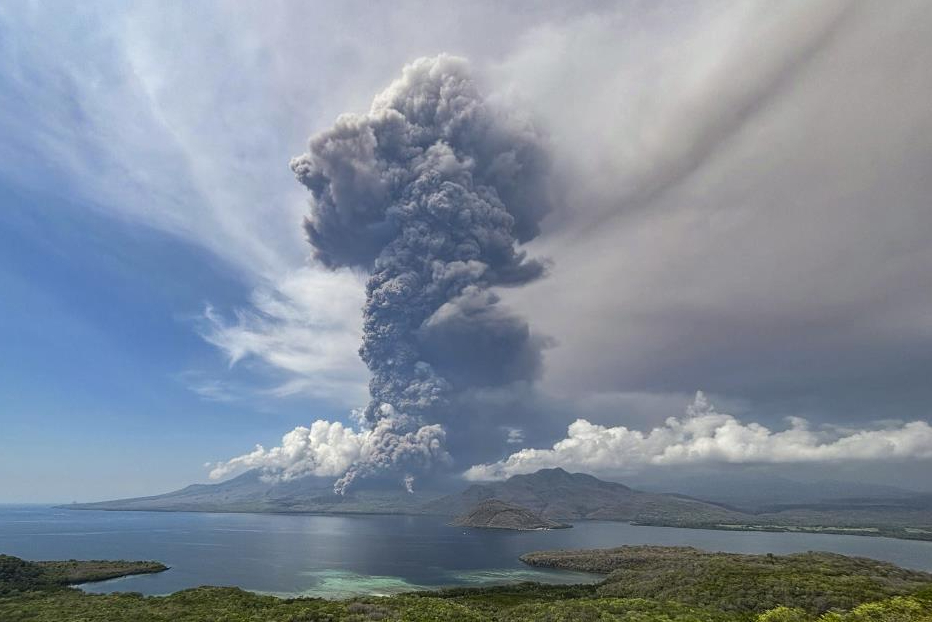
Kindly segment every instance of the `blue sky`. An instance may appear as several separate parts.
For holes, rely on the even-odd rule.
[[[5,298],[0,334],[4,346],[0,369],[4,447],[0,460],[7,495],[14,500],[61,500],[76,496],[111,496],[183,485],[200,476],[200,463],[240,452],[254,442],[276,440],[278,430],[306,418],[308,410],[339,417],[346,413],[310,399],[242,400],[200,395],[197,391],[219,377],[225,385],[254,381],[256,374],[229,368],[225,357],[199,335],[198,326],[207,300],[224,309],[247,303],[250,289],[237,272],[205,250],[153,229],[95,214],[85,204],[69,203],[36,193],[19,191],[3,187],[0,235],[0,283]]]
[[[932,215],[930,209],[932,18],[922,1],[885,7],[838,2],[812,4],[581,2],[566,3],[243,3],[94,2],[65,12],[48,3],[0,6],[0,502],[89,500],[151,494],[207,479],[206,462],[269,467],[269,453],[243,460],[256,444],[287,447],[282,434],[318,420],[351,425],[350,411],[366,404],[367,371],[357,356],[365,274],[314,265],[301,228],[307,197],[287,163],[342,112],[362,113],[411,60],[444,52],[466,56],[490,102],[525,112],[549,139],[556,209],[527,251],[552,261],[547,279],[503,294],[505,303],[551,341],[541,378],[524,398],[540,417],[528,424],[491,426],[481,431],[508,448],[499,461],[478,465],[461,455],[456,468],[495,477],[553,464],[624,478],[634,467],[616,457],[597,463],[566,447],[587,447],[582,439],[636,439],[612,453],[658,458],[632,431],[671,447],[670,417],[720,424],[744,434],[766,425],[762,450],[773,465],[805,463],[811,472],[891,482],[930,467],[932,441],[925,437],[932,397]],[[805,452],[851,436],[865,439],[853,461],[838,459],[831,447]],[[745,460],[732,446],[697,461]],[[704,390],[718,409],[696,408],[695,391]]]
[[[300,224],[305,200],[287,165],[316,127],[322,127],[346,107],[365,107],[372,92],[419,52],[435,53],[447,38],[431,32],[432,41],[396,40],[381,16],[333,6],[197,6],[102,2],[63,15],[53,6],[25,5],[0,9],[0,160],[0,282],[2,286],[0,378],[0,501],[58,501],[155,493],[206,479],[204,464],[244,452],[260,442],[274,445],[284,431],[319,417],[346,421],[351,408],[364,404],[366,375],[357,357],[361,276],[309,274]],[[422,9],[414,5],[398,10],[397,20]]]

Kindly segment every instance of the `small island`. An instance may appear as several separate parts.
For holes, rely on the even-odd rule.
[[[456,518],[452,524],[455,526],[490,529],[525,530],[542,530],[570,528],[571,525],[554,521],[537,514],[526,508],[501,501],[497,499],[489,499],[479,503],[466,513]]]

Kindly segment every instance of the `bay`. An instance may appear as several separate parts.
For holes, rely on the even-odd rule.
[[[711,551],[782,554],[812,550],[835,552],[889,561],[908,568],[932,571],[932,542],[908,541],[873,537],[819,534],[738,532],[639,526],[608,521],[581,521],[564,530],[521,532],[464,529],[450,526],[440,517],[368,515],[313,515],[79,511],[35,505],[29,506],[0,506],[0,552],[32,560],[69,559],[107,559],[158,560],[172,567],[164,573],[124,578],[81,586],[89,592],[133,591],[153,595],[204,585],[235,586],[258,592],[286,596],[346,597],[361,594],[386,594],[453,585],[478,586],[529,580],[557,583],[580,583],[599,579],[595,575],[530,568],[519,562],[519,556],[530,551],[563,548],[600,548],[631,544],[688,545]]]

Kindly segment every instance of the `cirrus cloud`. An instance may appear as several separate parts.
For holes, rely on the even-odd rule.
[[[285,397],[298,394],[324,398],[352,407],[365,401],[366,370],[356,352],[361,341],[360,321],[363,293],[361,278],[350,270],[327,271],[306,267],[287,274],[276,282],[254,290],[249,307],[235,310],[235,320],[227,319],[211,305],[207,305],[201,327],[201,336],[224,353],[231,368],[243,361],[256,361],[274,370],[282,381],[264,392],[274,397]]]

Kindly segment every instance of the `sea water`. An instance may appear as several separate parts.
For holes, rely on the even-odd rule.
[[[220,585],[285,596],[305,595],[338,598],[361,594],[385,594],[447,586],[481,586],[523,581],[578,583],[597,580],[595,575],[527,567],[518,557],[530,551],[564,548],[601,548],[631,544],[688,545],[711,551],[781,554],[812,550],[829,551],[890,561],[905,567],[932,571],[932,542],[845,535],[717,531],[641,526],[605,521],[578,521],[572,529],[522,532],[452,528],[442,517],[358,515],[209,514],[205,513],[82,511],[34,506],[0,506],[0,552],[32,560],[73,559],[159,560],[172,568],[160,574],[135,576],[81,586],[91,592],[133,591],[148,594],[164,594],[201,585]]]

